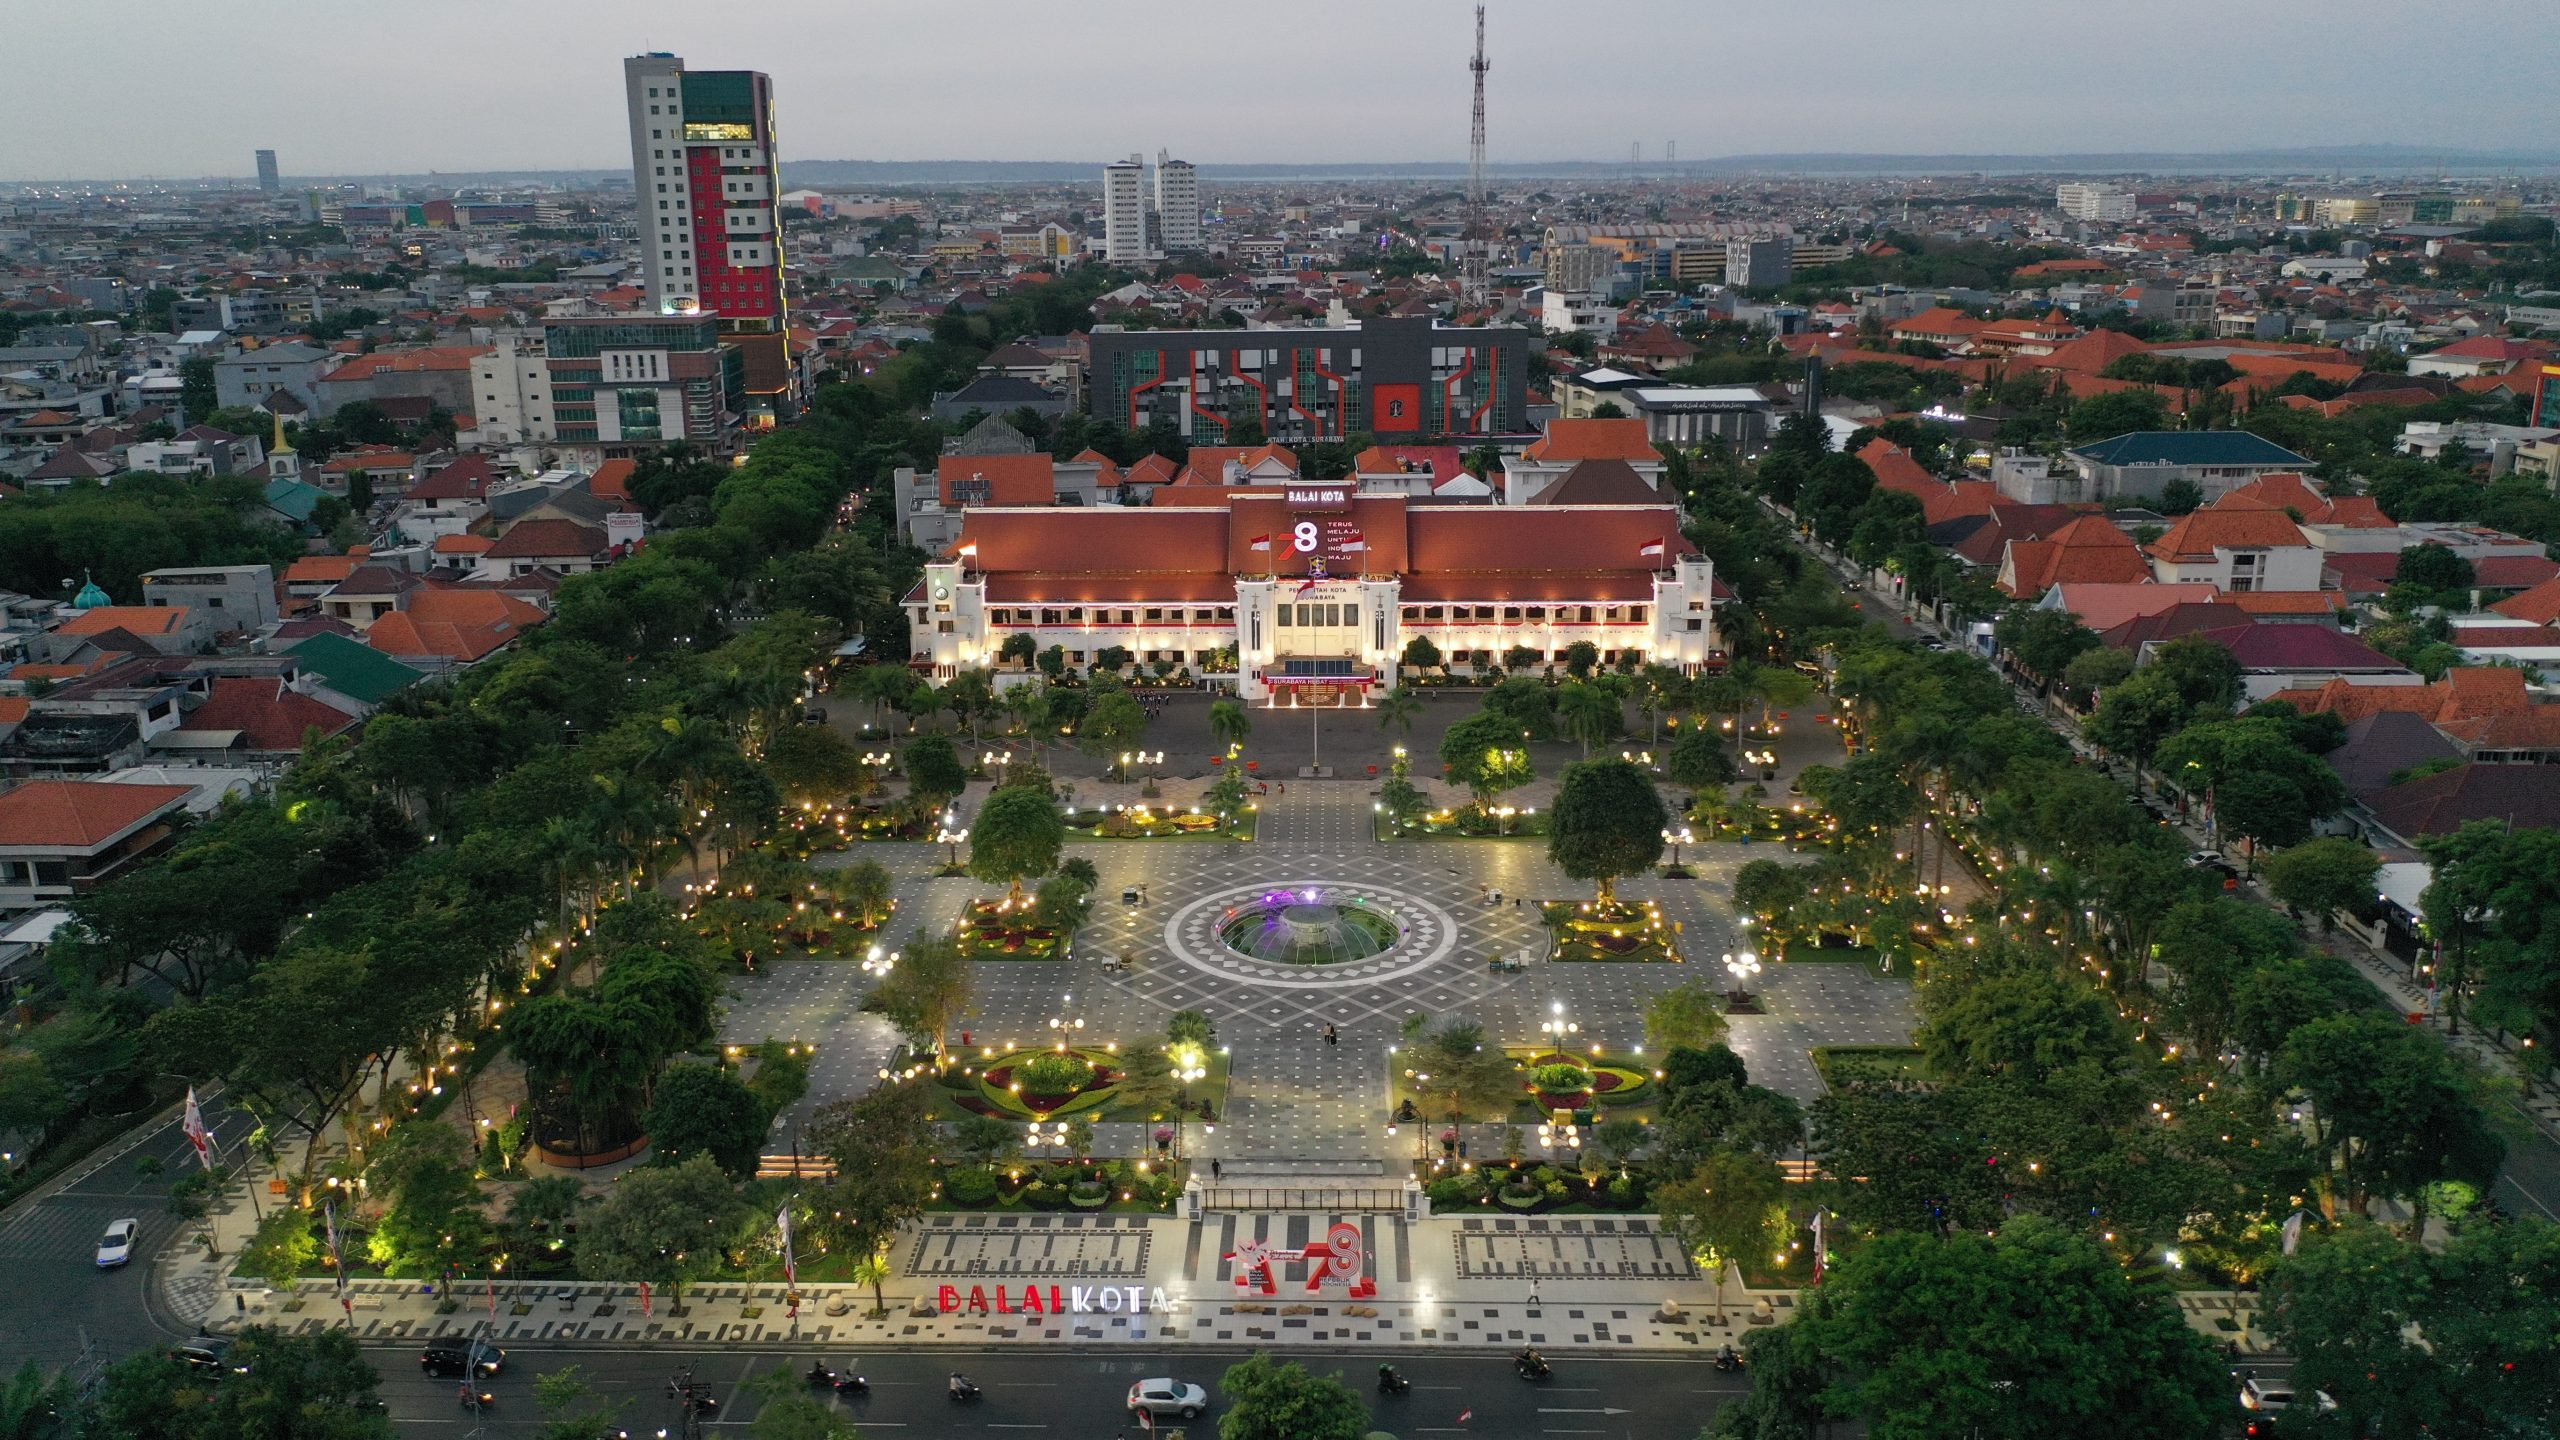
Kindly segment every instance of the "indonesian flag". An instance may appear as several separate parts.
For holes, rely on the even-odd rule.
[[[2296,1210],[2282,1225],[2282,1253],[2287,1256],[2294,1255],[2298,1249],[2306,1218],[2306,1211]]]
[[[1639,551],[1640,558],[1659,558],[1665,554],[1666,542],[1658,539],[1641,547]]]
[[[1827,1266],[1827,1248],[1825,1238],[1825,1210],[1818,1206],[1812,1217],[1812,1235],[1814,1243],[1814,1284],[1818,1286],[1823,1283]]]
[[[972,542],[959,547],[955,553],[959,556],[966,557],[973,557],[979,553],[978,543]]]
[[[1367,548],[1364,535],[1358,531],[1352,531],[1348,539],[1340,543],[1336,548],[1341,552],[1349,553],[1356,552],[1365,552]]]
[[[1273,537],[1266,533],[1252,538],[1248,544],[1248,549],[1252,551],[1271,551]]]
[[[209,1172],[213,1167],[212,1152],[212,1136],[204,1121],[194,1090],[190,1086],[186,1095],[181,1129],[194,1149],[201,1166]]]
[[[648,1282],[644,1281],[640,1283],[640,1296],[645,1318],[653,1316],[652,1291]]]
[[[793,1235],[790,1207],[787,1202],[779,1212],[778,1220],[784,1275],[790,1295],[790,1314],[797,1318],[796,1261],[793,1251]]]

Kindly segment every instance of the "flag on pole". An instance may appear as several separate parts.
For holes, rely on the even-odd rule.
[[[350,1325],[353,1321],[346,1274],[341,1254],[339,1235],[334,1222],[334,1201],[324,1204],[324,1227],[331,1263],[337,1297]]]
[[[643,1281],[640,1285],[640,1294],[644,1317],[653,1317],[652,1293],[648,1282]]]
[[[1355,530],[1350,533],[1350,537],[1336,546],[1337,550],[1346,553],[1366,552],[1367,547],[1363,533]]]
[[[1471,1408],[1463,1410],[1457,1418],[1457,1423],[1464,1424],[1471,1421],[1473,1412]]]
[[[779,1213],[778,1220],[783,1266],[791,1316],[796,1319],[798,1304],[798,1295],[796,1285],[796,1262],[793,1250],[793,1234],[790,1207],[787,1201]]]
[[[1666,541],[1658,539],[1639,548],[1639,556],[1645,558],[1658,558],[1664,555],[1666,551]]]
[[[2282,1253],[2287,1256],[2295,1255],[2303,1231],[2307,1212],[2297,1209],[2282,1225]]]
[[[1252,551],[1261,551],[1266,552],[1271,550],[1273,537],[1268,533],[1252,537],[1247,548]]]
[[[205,1123],[194,1090],[190,1085],[186,1095],[182,1129],[194,1149],[201,1166],[209,1172],[213,1167],[212,1148],[212,1135]]]
[[[956,555],[963,557],[975,557],[979,552],[978,543],[972,542],[961,546],[955,551]]]

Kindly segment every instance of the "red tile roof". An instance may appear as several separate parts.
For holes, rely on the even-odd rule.
[[[356,717],[294,689],[279,677],[215,677],[208,700],[187,715],[178,728],[187,731],[239,730],[246,749],[267,752],[299,751],[307,732],[316,729],[324,738],[338,734],[356,724]]]
[[[2560,620],[2560,579],[2552,579],[2509,597],[2488,607],[2492,611],[2531,624],[2549,624]]]
[[[118,629],[140,636],[173,633],[190,612],[185,606],[103,606],[85,611],[56,627],[55,633],[68,636],[91,636]]]
[[[197,787],[63,780],[32,780],[0,795],[0,847],[91,851],[184,801]]]
[[[622,501],[630,499],[628,485],[636,470],[636,462],[627,457],[605,460],[589,477],[589,492],[601,498]]]
[[[2306,548],[2310,545],[2294,522],[2280,509],[2244,507],[2199,509],[2181,518],[2147,549],[2150,556],[2173,561],[2210,561],[2218,549]]]
[[[556,517],[520,520],[499,537],[486,553],[490,559],[530,559],[573,558],[593,560],[608,554],[610,547],[605,531]]]
[[[1551,463],[1569,463],[1587,459],[1606,458],[1654,463],[1661,458],[1647,437],[1646,422],[1639,417],[1587,419],[1555,419],[1548,422],[1545,434],[1524,451],[1525,459]]]
[[[384,351],[355,355],[322,378],[326,382],[369,380],[381,374],[469,371],[475,357],[489,353],[488,347],[453,346]]]
[[[2142,552],[2128,534],[2100,516],[2082,516],[2054,531],[2048,539],[2010,543],[2002,568],[2004,589],[2021,598],[2040,596],[2056,584],[2080,582],[2133,582],[2149,577],[2150,570]]]
[[[942,457],[936,470],[941,502],[946,508],[957,509],[964,505],[1045,506],[1056,502],[1055,461],[1047,454],[1020,455],[959,455]],[[962,483],[984,482],[982,495],[964,501],[958,492]]]
[[[410,488],[405,498],[413,502],[437,502],[483,499],[489,487],[501,478],[495,467],[482,455],[467,455],[438,469]]]
[[[2077,376],[2095,377],[2117,360],[2129,355],[2148,353],[2151,347],[2133,336],[2117,330],[2096,329],[2067,343],[2048,355],[2035,358],[2031,368],[2069,372]]]

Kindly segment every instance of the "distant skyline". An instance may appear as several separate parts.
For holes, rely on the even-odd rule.
[[[626,164],[620,59],[647,50],[675,51],[694,68],[762,69],[774,75],[782,160],[1100,160],[1161,147],[1202,164],[1464,161],[1472,19],[1469,0],[1307,0],[1284,11],[1135,0],[913,7],[775,0],[753,7],[645,0],[456,0],[410,9],[285,0],[244,8],[101,0],[43,6],[17,0],[5,12],[13,63],[0,99],[7,181],[251,176],[255,149],[277,149],[284,176],[618,168]],[[1717,0],[1622,0],[1601,18],[1513,0],[1488,0],[1489,158],[1504,162],[1659,160],[1671,140],[1684,160],[1757,153],[2005,153],[2185,151],[2389,144],[2474,152],[2547,152],[2560,134],[2560,29],[2488,0],[2333,0],[2315,13],[2200,0],[2102,6],[2084,0],[1822,0],[1782,7]]]

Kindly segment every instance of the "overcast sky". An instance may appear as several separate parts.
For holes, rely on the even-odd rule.
[[[1283,5],[1139,0],[879,4],[869,0],[429,0],[271,0],[217,5],[144,0],[1,0],[0,179],[245,176],[255,147],[277,148],[286,175],[608,167],[627,164],[619,59],[646,50],[673,50],[697,68],[760,68],[774,75],[784,159],[1098,160],[1162,146],[1201,163],[1464,159],[1471,13],[1464,0],[1299,0]],[[2376,143],[2539,152],[2560,136],[2560,29],[2540,7],[2503,0],[2332,0],[2311,8],[2252,0],[1625,0],[1596,5],[1490,0],[1489,155],[1498,162],[1660,155],[1667,139],[1684,159],[1783,151],[2042,153]]]

